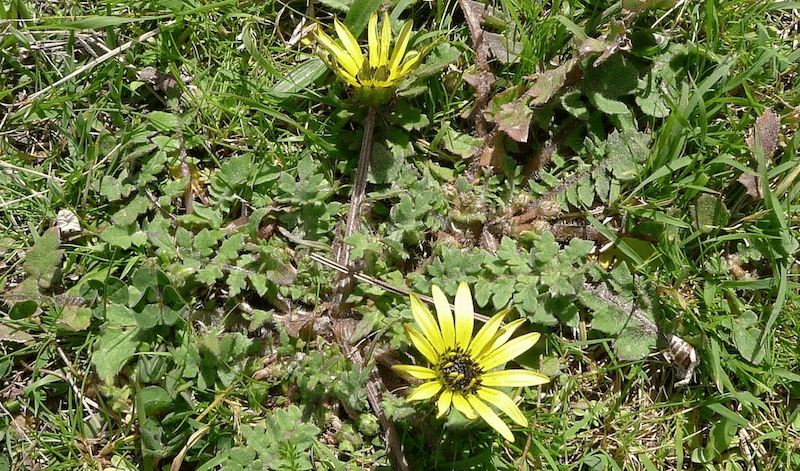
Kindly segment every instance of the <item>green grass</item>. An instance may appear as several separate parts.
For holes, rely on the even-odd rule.
[[[472,134],[475,93],[464,78],[476,61],[459,2],[399,2],[388,13],[414,20],[414,29],[446,37],[391,106],[379,110],[361,231],[349,240],[359,271],[421,295],[439,284],[451,300],[460,281],[470,283],[479,313],[490,315],[507,306],[543,339],[517,363],[553,377],[550,385],[513,391],[531,425],[508,444],[483,423],[472,423],[455,413],[437,420],[434,405],[406,403],[407,382],[390,372],[392,363],[418,361],[401,327],[412,320],[408,298],[362,282],[347,299],[352,316],[336,317],[329,310],[336,274],[310,257],[329,257],[348,209],[365,112],[303,42],[286,43],[310,12],[305,2],[102,2],[42,3],[0,0],[0,362],[0,471],[8,469],[276,469],[390,469],[393,455],[364,385],[380,377],[381,411],[395,427],[411,469],[743,469],[798,469],[800,434],[798,250],[798,9],[796,2],[687,2],[626,17],[619,2],[498,0],[486,30],[520,55],[518,62],[489,61],[497,80],[490,91],[489,128],[509,130],[493,143],[492,167],[480,167],[474,152],[485,140]],[[673,386],[681,377],[666,353],[669,333],[690,342],[701,360],[688,387]],[[330,30],[333,14],[357,23],[381,2],[315,2],[312,13]],[[756,122],[770,108],[779,118],[775,154],[748,147],[747,137],[776,131]],[[51,229],[62,209],[77,215],[81,231],[60,234]],[[139,77],[148,67],[176,78],[164,89]],[[342,328],[367,362],[362,369],[340,335]],[[131,41],[130,48],[103,62],[94,58]],[[514,139],[511,129],[528,124],[528,139]],[[599,39],[578,52],[577,38]],[[742,173],[753,175],[751,189],[739,182]]]

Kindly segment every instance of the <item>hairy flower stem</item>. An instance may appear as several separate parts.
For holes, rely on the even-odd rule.
[[[360,208],[364,200],[371,155],[377,109],[373,106],[368,109],[368,113],[364,123],[364,130],[355,179],[351,195],[350,205],[345,224],[344,234],[336,243],[334,247],[335,261],[349,270],[348,274],[340,277],[335,288],[333,302],[340,306],[344,302],[352,288],[353,280],[352,273],[354,268],[350,266],[350,257],[351,247],[344,241],[359,229],[359,222]]]
[[[342,305],[351,291],[355,277],[358,273],[350,264],[350,257],[351,247],[344,241],[358,229],[360,209],[364,199],[369,168],[377,109],[373,106],[369,108],[364,125],[364,130],[357,168],[344,234],[334,245],[334,254],[337,264],[347,271],[339,276],[334,292],[333,301],[333,317],[342,317],[346,310],[342,309]],[[381,400],[381,391],[386,390],[379,375],[370,375],[366,388],[368,402],[379,419],[394,459],[395,469],[402,471],[410,471],[410,466],[402,450],[400,438],[392,422],[386,417]],[[340,335],[340,329],[334,329],[337,337],[347,355],[362,369],[367,366],[359,350],[349,345],[349,335]]]

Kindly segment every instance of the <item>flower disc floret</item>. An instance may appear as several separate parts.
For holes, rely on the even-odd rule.
[[[431,367],[411,365],[397,365],[392,368],[397,371],[425,381],[406,398],[411,402],[433,398],[438,395],[437,404],[439,418],[450,411],[451,405],[470,420],[479,416],[510,442],[515,439],[507,425],[487,403],[498,408],[519,425],[526,426],[527,420],[518,407],[508,395],[494,387],[517,387],[538,385],[550,382],[548,377],[536,372],[525,370],[492,370],[522,354],[536,343],[540,334],[533,332],[511,339],[513,334],[523,321],[518,320],[502,325],[507,310],[494,315],[473,337],[474,320],[475,316],[470,290],[465,283],[460,283],[455,300],[455,317],[451,312],[447,298],[437,286],[433,286],[432,293],[437,314],[436,320],[425,304],[415,295],[411,295],[411,311],[419,330],[409,325],[405,325],[407,335],[415,347],[431,363]]]
[[[453,392],[472,394],[476,393],[476,388],[480,386],[480,378],[483,372],[479,365],[474,361],[472,357],[464,353],[458,348],[444,353],[435,367],[437,372],[437,376],[442,382],[445,388]]]

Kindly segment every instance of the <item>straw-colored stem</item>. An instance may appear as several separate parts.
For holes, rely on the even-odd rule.
[[[364,125],[364,131],[355,180],[351,197],[351,202],[346,221],[345,238],[350,236],[359,228],[359,219],[360,207],[364,200],[368,173],[369,171],[371,153],[376,115],[376,107],[370,107]]]
[[[352,269],[350,265],[350,246],[344,241],[358,230],[360,222],[359,216],[361,206],[365,198],[365,193],[371,157],[371,150],[373,141],[374,129],[377,111],[375,107],[370,107],[364,123],[364,130],[355,179],[353,186],[349,208],[345,223],[345,229],[342,237],[335,246],[334,254],[336,262],[342,266]],[[341,304],[349,293],[349,289],[352,283],[351,276],[347,275],[336,286],[334,299]]]

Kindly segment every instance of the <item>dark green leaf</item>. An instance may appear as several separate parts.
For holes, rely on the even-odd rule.
[[[614,348],[618,358],[622,361],[629,361],[638,360],[644,358],[656,347],[657,341],[657,333],[646,332],[637,326],[628,326],[621,333],[614,343]]]
[[[108,226],[100,235],[100,238],[104,241],[114,246],[124,249],[130,248],[132,234],[136,231],[136,227],[130,226],[124,227],[116,225]]]
[[[98,375],[106,384],[113,384],[113,378],[122,368],[135,353],[139,342],[138,336],[139,328],[108,327],[103,331],[95,345],[95,350],[92,356],[92,362],[95,366]]]
[[[147,386],[140,391],[140,399],[144,408],[145,413],[149,416],[166,411],[171,405],[174,399],[165,389],[159,386]]]
[[[652,9],[658,9],[667,10],[675,6],[676,0],[622,0],[622,7],[627,10],[634,12],[640,12]]]
[[[229,296],[234,297],[236,296],[247,287],[246,277],[246,273],[242,271],[234,270],[229,272],[226,281],[229,287]]]
[[[79,331],[87,329],[91,322],[92,310],[86,307],[67,304],[62,308],[57,323],[71,331]]]
[[[559,247],[553,234],[549,232],[544,232],[538,236],[534,243],[534,247],[531,252],[531,256],[534,257],[538,264],[546,264],[554,259],[557,255],[559,251]]]
[[[561,103],[565,110],[575,117],[581,120],[587,120],[589,117],[589,109],[587,104],[583,100],[583,94],[578,91],[573,91],[564,94],[561,98]]]
[[[589,97],[590,102],[599,110],[606,114],[613,115],[620,115],[630,113],[630,111],[626,104],[620,101],[611,99],[606,97],[600,93],[591,93]]]
[[[624,327],[629,316],[621,311],[617,306],[601,301],[596,295],[588,291],[583,290],[578,295],[578,299],[587,307],[592,311],[592,320],[591,325],[592,329],[614,336],[620,333]]]
[[[28,252],[23,263],[23,267],[26,272],[33,279],[37,280],[41,289],[48,289],[51,284],[53,276],[61,265],[61,259],[63,251],[59,250],[60,242],[60,233],[58,228],[52,227],[46,231],[36,242]]]
[[[665,118],[669,116],[670,110],[660,92],[656,88],[652,88],[647,94],[637,95],[635,98],[636,103],[645,114],[657,118]]]
[[[694,227],[703,233],[707,233],[725,226],[729,219],[730,213],[722,199],[715,195],[704,193],[697,197],[696,204],[690,207],[690,213]]]
[[[125,305],[114,303],[109,303],[105,309],[105,316],[106,326],[132,326],[136,325],[133,312]],[[128,303],[127,299],[123,302]]]
[[[168,133],[176,131],[178,128],[179,122],[177,117],[175,114],[161,111],[154,111],[147,114],[147,118],[155,130],[164,133]]]
[[[310,85],[326,71],[326,67],[321,59],[315,57],[309,59],[302,63],[270,89],[266,92],[276,99],[281,100],[296,96],[300,92],[304,91]]]
[[[28,317],[32,315],[37,312],[38,308],[38,302],[31,300],[27,300],[25,301],[21,301],[14,303],[10,310],[9,315],[10,319],[23,319]]]
[[[590,97],[594,95],[599,94],[609,100],[613,100],[619,97],[633,93],[638,87],[638,72],[636,68],[627,57],[621,54],[615,54],[597,67],[591,67],[586,71],[582,83],[584,89]]]
[[[381,143],[374,143],[372,148],[371,159],[368,182],[378,184],[385,184],[390,183],[396,180],[400,172],[400,167],[404,164],[404,159],[402,155],[393,155],[387,147]]]
[[[132,276],[132,285],[140,290],[150,287],[162,287],[171,285],[169,279],[163,271],[150,268],[141,268]]]
[[[763,334],[762,330],[756,327],[744,328],[736,321],[732,332],[734,344],[741,355],[748,361],[756,365],[760,364],[764,359],[766,352],[766,345],[759,343]]]
[[[152,418],[148,418],[144,422],[140,424],[139,429],[142,450],[142,454],[147,457],[159,457],[164,455],[166,451],[165,447],[162,443],[162,437],[164,433],[161,422]]]
[[[511,300],[514,293],[515,280],[512,278],[503,277],[496,280],[494,284],[492,299],[495,311],[503,310]]]
[[[467,158],[472,156],[482,144],[482,140],[473,137],[466,133],[456,131],[448,125],[442,128],[441,139],[442,147],[448,151],[463,158]]]

